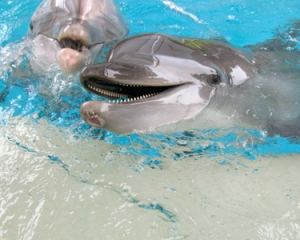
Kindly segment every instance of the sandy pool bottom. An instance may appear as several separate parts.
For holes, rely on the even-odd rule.
[[[99,140],[77,140],[67,139],[62,132],[44,123],[32,126],[25,121],[19,121],[14,124],[7,126],[0,138],[0,240],[31,239],[300,239],[300,160],[298,155],[273,157],[259,157],[252,162],[241,157],[235,157],[231,164],[219,164],[219,156],[210,158],[202,157],[195,161],[187,156],[176,161],[172,158],[165,157],[160,168],[142,167],[137,172],[133,166],[142,165],[143,158],[121,153],[116,146]]]

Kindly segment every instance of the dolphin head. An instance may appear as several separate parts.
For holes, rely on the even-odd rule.
[[[222,81],[222,75],[215,64],[209,59],[198,54],[194,49],[187,47],[178,41],[162,35],[154,34],[142,35],[126,39],[118,43],[110,50],[104,63],[86,65],[81,74],[81,82],[84,87],[96,94],[111,100],[109,101],[90,101],[82,104],[80,111],[82,117],[88,124],[105,129],[118,134],[147,130],[164,124],[194,117],[207,106],[217,87]]]
[[[123,40],[113,46],[108,53],[105,62],[87,65],[80,74],[81,82],[86,89],[100,96],[110,99],[110,101],[91,101],[83,103],[80,109],[82,118],[90,125],[108,130],[117,134],[121,134],[151,129],[161,125],[194,117],[208,105],[219,86],[228,87],[237,87],[250,78],[254,76],[256,70],[250,62],[239,52],[220,44],[205,42],[196,43],[196,47],[174,39],[167,36],[156,34],[145,34]]]
[[[35,38],[42,35],[43,42],[47,40],[56,48],[49,51],[56,51],[56,60],[62,70],[68,73],[73,73],[83,66],[86,59],[97,57],[103,45],[103,44],[122,38],[127,32],[127,28],[117,8],[112,0],[44,0],[39,6],[33,15],[30,24],[28,32],[29,36]]]

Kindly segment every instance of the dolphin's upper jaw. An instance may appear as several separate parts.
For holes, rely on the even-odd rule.
[[[99,63],[87,65],[82,71],[80,75],[80,80],[83,86],[88,90],[100,96],[113,100],[117,103],[122,103],[138,101],[144,101],[150,97],[156,96],[156,98],[163,97],[163,93],[167,91],[191,82],[185,81],[184,82],[178,81],[173,81],[157,75],[151,71],[149,67],[144,65],[120,62],[106,62],[102,63]],[[169,75],[168,78],[172,78]]]

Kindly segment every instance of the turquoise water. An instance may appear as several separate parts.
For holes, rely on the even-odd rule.
[[[225,238],[224,230],[212,237],[208,234],[219,224],[216,220],[214,210],[222,215],[228,209],[228,214],[223,218],[233,222],[235,226],[227,227],[228,233],[226,239],[245,239],[234,237],[243,235],[234,231],[240,223],[235,222],[236,215],[229,214],[238,209],[242,216],[239,220],[246,221],[246,216],[253,220],[252,228],[264,222],[269,229],[260,228],[260,239],[277,239],[269,232],[275,228],[280,233],[282,225],[267,225],[274,213],[262,211],[265,215],[259,217],[259,205],[268,206],[269,202],[256,202],[257,195],[245,199],[245,192],[255,192],[251,184],[264,181],[267,185],[259,193],[267,199],[274,199],[270,207],[279,212],[275,195],[280,203],[289,203],[283,206],[299,206],[299,192],[293,166],[284,166],[284,174],[272,170],[267,177],[258,174],[262,171],[268,169],[268,164],[278,164],[280,170],[282,162],[268,161],[263,158],[293,156],[297,159],[300,152],[299,143],[280,137],[266,137],[264,133],[254,129],[231,127],[204,129],[193,128],[187,131],[177,130],[176,125],[167,131],[117,136],[109,132],[89,127],[80,118],[79,107],[82,102],[96,98],[81,87],[77,77],[68,77],[52,72],[47,76],[37,76],[15,77],[12,73],[17,63],[25,63],[29,60],[21,54],[28,49],[23,44],[30,18],[40,1],[20,1],[14,0],[0,2],[0,32],[1,54],[0,95],[0,125],[2,129],[3,161],[6,165],[9,173],[19,174],[20,181],[3,177],[6,185],[1,185],[1,194],[9,200],[1,205],[0,218],[5,219],[2,224],[7,228],[0,228],[0,237],[13,236],[18,232],[19,239],[43,239],[43,232],[55,232],[46,219],[38,223],[39,216],[46,218],[45,209],[39,205],[53,198],[56,204],[45,205],[55,213],[49,218],[56,222],[59,212],[68,209],[76,213],[75,223],[83,229],[72,227],[68,216],[64,220],[65,227],[59,232],[63,239],[75,239],[78,235],[97,239],[96,235],[97,221],[105,230],[102,239],[122,239],[109,237],[114,230],[107,227],[106,221],[91,217],[95,207],[121,199],[120,210],[125,203],[138,208],[129,219],[138,220],[142,212],[144,217],[153,213],[158,214],[139,229],[149,229],[148,236],[158,239],[184,239],[198,239],[200,232],[206,235],[203,239],[218,239]],[[269,39],[280,37],[284,41],[288,42],[291,37],[287,31],[300,16],[300,6],[298,1],[225,1],[221,2],[216,0],[206,1],[146,1],[129,0],[127,1],[116,1],[129,26],[129,35],[148,32],[157,32],[171,35],[204,38],[220,38],[240,47],[262,43]],[[180,216],[180,210],[187,209],[200,211],[199,206],[204,208],[200,215],[209,215],[209,219],[204,218],[200,228],[194,235],[191,227],[183,228],[183,222],[190,219]],[[30,210],[31,203],[35,207],[31,221],[15,212],[10,213],[10,206],[18,209],[14,203],[24,199]],[[299,236],[299,229],[297,224],[298,212],[288,209],[284,217],[295,224],[284,225],[288,236]],[[277,187],[268,182],[270,178],[275,182],[283,175],[289,179],[285,180],[284,188]],[[88,202],[89,197],[97,199],[98,186],[104,187],[100,192],[109,192],[96,202]],[[73,190],[72,194],[79,199],[71,201],[62,194]],[[167,234],[153,236],[149,233],[156,228]],[[299,47],[299,35],[290,47],[296,51]],[[198,188],[201,200],[185,201],[196,194]],[[215,201],[228,193],[231,193],[223,203]],[[222,175],[218,178],[214,172],[225,174],[221,171],[232,173],[230,177]],[[151,188],[160,186],[161,182],[163,190],[156,192]],[[201,186],[193,186],[192,177],[198,181]],[[122,211],[109,207],[110,212],[116,212],[121,215]],[[123,174],[127,176],[118,180],[114,177]],[[66,202],[55,201],[56,195]],[[209,230],[205,229],[205,223],[211,223]],[[135,181],[133,176],[137,176],[144,181]],[[53,234],[48,239],[58,239],[57,235]],[[17,232],[14,222],[21,224]],[[30,225],[33,230],[37,225],[39,230],[30,231]],[[180,175],[185,171],[192,176]],[[250,202],[249,206],[243,206],[243,202]],[[231,184],[216,188],[226,182]],[[86,198],[82,202],[80,193]],[[249,214],[244,215],[250,205]],[[107,197],[112,191],[115,196]],[[178,179],[171,178],[178,173]],[[184,192],[189,198],[179,194]],[[47,182],[43,177],[48,174]],[[86,208],[80,209],[80,203]],[[193,173],[193,168],[200,170]],[[177,181],[175,188],[172,181]],[[244,180],[249,176],[251,181]],[[284,189],[278,193],[276,189]],[[56,227],[60,229],[58,220]],[[171,179],[167,184],[165,179]],[[19,54],[21,58],[14,58]],[[209,195],[209,191],[216,193]],[[31,181],[36,183],[30,186]]]
[[[220,38],[237,46],[255,45],[283,34],[297,19],[300,10],[298,4],[293,1],[267,3],[262,1],[230,1],[220,4],[216,1],[205,1],[198,3],[183,1],[153,1],[141,5],[138,1],[117,1],[129,26],[129,35],[148,32],[158,32],[173,35],[207,38]],[[133,138],[142,144],[143,149],[148,149],[149,145],[143,146],[145,138],[159,141],[164,138],[170,138],[174,143],[180,138],[186,138],[186,133],[182,132],[176,133],[170,133],[165,137],[154,133],[149,136],[130,135],[123,137],[119,137],[107,132],[91,128],[81,121],[79,113],[79,107],[81,103],[95,97],[83,90],[77,80],[74,80],[75,84],[65,83],[69,85],[63,89],[59,88],[57,82],[53,82],[54,75],[37,79],[33,76],[22,80],[14,79],[9,72],[4,70],[0,84],[1,97],[0,108],[2,115],[10,115],[16,117],[28,116],[37,122],[42,118],[59,127],[66,127],[72,129],[75,138],[84,138],[88,137],[99,138],[110,143],[125,146]],[[258,155],[271,154],[284,154],[299,153],[300,149],[298,145],[280,137],[268,138],[258,131],[250,129],[239,129],[235,127],[228,129],[212,129],[204,132],[196,129],[193,133],[188,134],[190,152],[197,155],[201,146],[194,145],[199,139],[211,141],[211,147],[204,151],[207,156],[219,154],[241,155],[252,160]],[[2,17],[2,31],[0,36],[1,46],[8,46],[9,51],[16,51],[14,44],[21,41],[25,37],[31,14],[39,2],[25,2],[12,1],[1,5]],[[40,93],[41,88],[52,88],[52,93]],[[259,138],[261,143],[252,144],[252,138]],[[17,60],[13,59],[8,65],[13,66]],[[7,123],[4,117],[1,121],[4,127]],[[295,41],[293,47],[299,47],[299,42]],[[289,36],[287,35],[283,41],[288,41]],[[156,157],[151,153],[146,153],[151,157]],[[21,62],[29,61],[25,57]],[[246,148],[241,148],[240,145],[246,145]],[[222,145],[222,148],[214,148]],[[143,154],[146,150],[138,153]],[[251,139],[248,144],[247,139]],[[161,151],[157,149],[157,154]],[[170,148],[174,147],[171,143]]]

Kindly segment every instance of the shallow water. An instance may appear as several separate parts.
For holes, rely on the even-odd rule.
[[[69,78],[55,71],[49,72],[47,76],[28,76],[20,78],[11,75],[15,64],[27,60],[17,56],[28,48],[22,39],[25,35],[31,15],[39,1],[14,1],[1,2],[0,40],[1,44],[1,98],[0,107],[2,132],[0,139],[0,239],[159,239],[300,239],[299,145],[282,138],[268,138],[261,132],[251,129],[234,127],[223,121],[218,129],[199,128],[196,119],[159,129],[150,133],[118,136],[88,127],[79,117],[79,103],[94,97],[82,89],[76,77]],[[168,34],[206,38],[221,37],[237,46],[252,45],[266,40],[283,31],[299,17],[300,5],[295,1],[266,3],[261,1],[228,1],[224,4],[217,1],[196,2],[178,1],[151,1],[141,4],[136,0],[117,1],[129,25],[131,35],[144,32],[159,32]],[[192,131],[185,131],[187,125]]]

